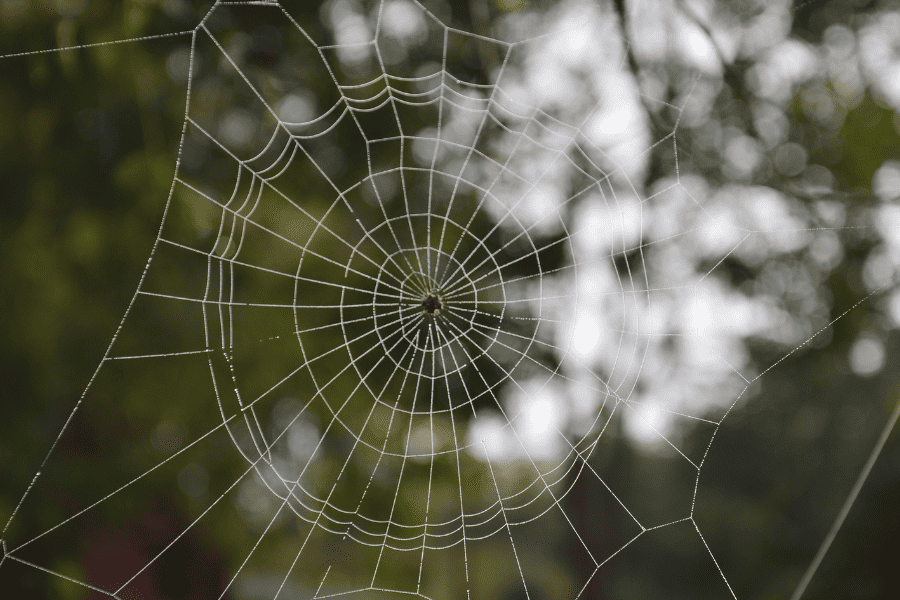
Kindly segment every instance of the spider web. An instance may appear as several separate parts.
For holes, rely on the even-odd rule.
[[[736,197],[727,204],[702,201],[695,182],[679,173],[678,129],[695,93],[691,87],[675,105],[635,91],[642,105],[630,106],[617,93],[575,104],[530,90],[521,65],[577,43],[579,26],[569,22],[558,33],[507,41],[457,30],[420,3],[380,2],[373,11],[372,30],[354,14],[335,15],[337,44],[319,42],[278,2],[217,2],[190,35],[186,112],[176,171],[160,230],[138,288],[89,386],[5,528],[3,561],[16,561],[113,598],[138,597],[158,566],[192,572],[168,557],[190,553],[190,532],[244,520],[238,560],[225,580],[208,582],[223,597],[493,597],[512,581],[525,597],[579,597],[610,561],[633,545],[673,538],[703,548],[707,567],[696,569],[697,586],[737,596],[693,516],[702,467],[722,421],[766,371],[755,374],[738,341],[753,334],[803,347],[828,323],[819,322],[785,339],[776,316],[756,322],[716,278],[717,270],[732,254],[752,254],[771,243],[787,253],[803,245],[811,225],[758,199]],[[152,442],[166,457],[136,456],[122,472],[109,472],[108,488],[84,493],[37,533],[9,528],[21,508],[66,489],[65,460],[53,454],[86,405],[114,403],[125,380],[157,397],[160,415],[189,397],[197,430],[173,432],[170,420],[153,429]],[[177,485],[197,499],[192,520],[175,529],[150,529],[156,553],[137,567],[125,564],[100,583],[40,563],[41,547],[70,545],[99,521],[122,528],[154,487]],[[619,489],[603,443],[624,430],[670,458],[667,477],[683,480],[683,496],[661,498]],[[619,541],[589,539],[565,502],[583,478],[598,483],[595,509],[628,533]],[[547,529],[570,531],[572,560],[587,566],[570,589],[557,589],[540,558]],[[647,191],[640,182],[653,154],[669,158],[674,174]],[[644,105],[669,120],[667,135],[651,140],[637,115]],[[614,76],[626,58],[621,48],[604,43],[609,89],[629,85]],[[165,318],[180,334],[148,341],[136,324]],[[702,254],[703,270],[679,269],[678,252]],[[302,83],[330,81],[330,97],[310,98]],[[673,337],[701,353],[672,358]],[[460,67],[457,54],[477,55],[479,67]],[[665,365],[694,369],[684,377]]]

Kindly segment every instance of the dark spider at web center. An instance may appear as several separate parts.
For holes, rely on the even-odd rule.
[[[438,311],[442,308],[442,304],[440,300],[436,295],[430,295],[423,300],[421,304],[424,308],[429,314],[433,314]]]

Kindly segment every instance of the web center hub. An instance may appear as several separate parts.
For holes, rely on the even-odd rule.
[[[436,294],[429,294],[421,303],[421,305],[428,314],[435,315],[439,314],[443,308],[443,303],[440,297]]]

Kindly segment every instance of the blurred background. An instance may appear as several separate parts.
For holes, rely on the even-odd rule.
[[[278,8],[181,0],[0,0],[0,381],[0,522],[4,523],[0,589],[9,598],[267,598],[346,594],[379,599],[419,593],[430,598],[788,598],[797,588],[900,401],[896,336],[900,315],[900,4],[890,1],[573,0],[365,1],[292,2]],[[522,233],[541,250],[508,248],[506,262],[529,256],[503,275],[544,284],[502,287],[525,304],[523,320],[540,308],[549,325],[508,334],[540,341],[518,351],[538,366],[535,374],[507,356],[480,368],[484,387],[519,420],[506,427],[490,406],[458,406],[451,391],[413,417],[371,433],[375,455],[349,459],[369,420],[328,436],[330,407],[312,370],[258,404],[255,428],[285,433],[283,462],[268,451],[268,470],[250,468],[254,429],[231,430],[226,388],[255,397],[298,365],[297,314],[310,328],[348,316],[247,310],[232,321],[170,298],[226,294],[232,276],[231,301],[299,303],[297,288],[219,271],[159,238],[235,258],[212,232],[226,219],[204,200],[245,193],[236,174],[279,170],[279,195],[259,193],[261,210],[243,215],[369,276],[377,272],[334,240],[362,241],[349,225],[355,217],[371,226],[421,206],[431,189],[459,196],[458,209],[489,199],[468,230],[505,243]],[[897,598],[900,527],[900,442],[893,432],[803,598]],[[252,264],[327,280],[335,265],[297,256],[294,248],[250,239],[240,258]],[[306,150],[290,167],[268,151],[278,117]],[[210,334],[236,337],[243,352],[206,364]],[[347,333],[331,331],[300,340],[315,356],[343,346]],[[422,528],[399,533],[377,521],[447,525],[422,553]],[[308,494],[295,503],[272,482],[303,481]],[[459,520],[459,502],[485,517],[483,533]],[[381,466],[377,441],[413,458]],[[347,505],[320,503],[339,478]],[[381,107],[388,92],[395,97],[444,102]],[[328,389],[337,404],[353,390],[351,377]],[[344,298],[301,289],[299,298],[340,304]],[[395,167],[400,159],[423,168],[400,182]],[[361,121],[339,120],[341,101],[358,108]],[[324,515],[347,531],[309,525]],[[316,466],[310,474],[289,471],[301,459]],[[328,375],[346,365],[347,358],[319,366]],[[336,231],[332,239],[314,229],[319,221]],[[108,357],[153,355],[168,357],[104,361]],[[347,411],[365,416],[366,397]],[[278,115],[266,114],[252,84]],[[405,549],[383,548],[389,533]]]

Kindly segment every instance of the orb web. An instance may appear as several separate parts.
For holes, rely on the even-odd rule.
[[[492,598],[510,582],[527,597],[547,595],[552,585],[540,559],[543,527],[563,528],[573,537],[570,555],[588,565],[559,596],[578,598],[609,561],[641,539],[677,529],[707,551],[707,583],[737,597],[693,516],[702,467],[722,420],[759,377],[738,352],[704,336],[714,326],[736,323],[732,337],[774,334],[770,323],[753,323],[740,303],[717,312],[716,300],[730,299],[714,275],[730,255],[759,251],[759,240],[793,251],[808,224],[757,198],[724,206],[699,201],[696,184],[679,173],[678,129],[693,95],[689,89],[676,104],[655,99],[610,74],[609,87],[622,86],[640,103],[631,105],[615,93],[566,105],[553,96],[552,79],[534,88],[524,68],[536,56],[578,43],[578,25],[511,41],[461,31],[416,0],[377,2],[368,21],[348,3],[334,3],[335,44],[306,29],[279,2],[217,2],[191,32],[186,113],[175,175],[156,243],[134,298],[98,369],[99,377],[129,377],[128,364],[164,380],[169,364],[188,373],[203,426],[191,441],[136,476],[131,475],[3,554],[29,566],[28,549],[77,535],[89,514],[128,497],[178,465],[178,478],[198,479],[192,453],[204,447],[241,465],[220,480],[183,530],[162,533],[161,549],[136,569],[123,569],[102,586],[61,575],[106,597],[127,598],[193,527],[241,519],[248,524],[229,577],[217,589],[220,598],[252,596],[253,577],[265,572],[262,597],[361,595]],[[685,480],[682,496],[642,501],[617,488],[603,442],[630,428],[672,457],[669,476]],[[571,514],[570,495],[583,477],[599,483],[597,509],[628,533],[621,541],[598,543]],[[698,378],[675,393],[665,385],[666,339],[679,336],[702,344]],[[144,311],[185,324],[183,337],[147,341],[129,333]],[[671,161],[672,175],[646,191],[642,180],[654,152]],[[646,105],[671,118],[659,140],[650,139],[638,109]],[[687,421],[704,442],[691,448],[674,424]],[[707,405],[690,402],[694,391],[718,386]],[[704,255],[698,272],[685,268],[684,252]],[[312,82],[328,82],[328,93],[311,97]],[[604,47],[612,64],[625,62],[625,53]],[[458,65],[466,51],[478,65]]]

